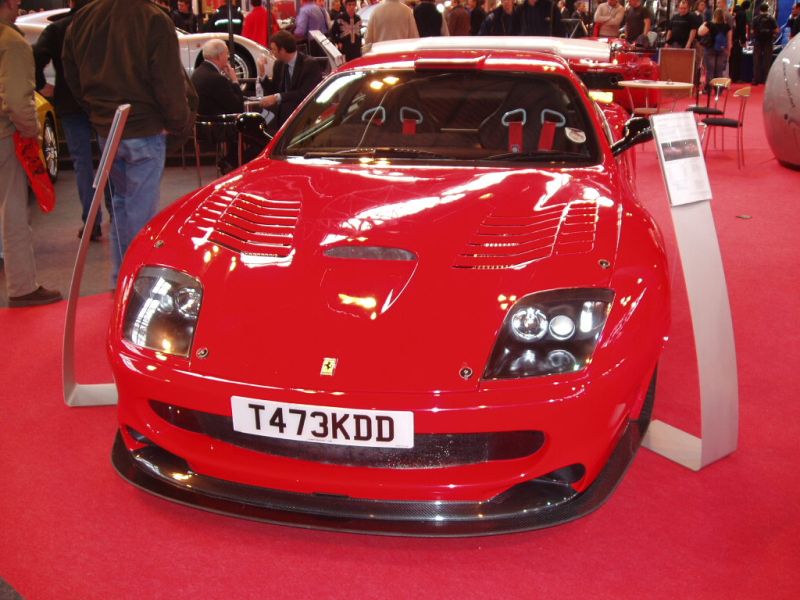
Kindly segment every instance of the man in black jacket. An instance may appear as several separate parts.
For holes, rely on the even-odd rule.
[[[269,124],[270,129],[275,130],[280,127],[297,107],[322,79],[322,74],[320,66],[315,59],[297,51],[295,37],[284,29],[273,35],[270,41],[270,50],[276,59],[272,78],[264,76],[261,82],[264,92],[268,94],[262,100],[262,107],[274,112],[275,117]],[[264,62],[262,58],[259,62],[259,74],[264,70]]]
[[[238,0],[233,0],[231,4],[231,10],[229,14],[227,1],[221,4],[213,14],[209,18],[204,27],[204,32],[228,33],[229,20],[234,34],[241,35],[244,19],[239,4]]]
[[[361,19],[357,12],[357,5],[356,0],[346,0],[343,10],[336,14],[331,28],[330,39],[336,44],[338,49],[344,54],[346,62],[361,57],[362,53]]]
[[[731,79],[735,82],[741,82],[743,50],[746,46],[747,40],[747,31],[748,27],[747,14],[750,7],[750,0],[747,0],[735,6],[733,11],[734,25],[729,66],[729,72]]]
[[[222,39],[212,39],[205,43],[202,48],[203,62],[193,71],[191,79],[199,97],[199,106],[198,113],[205,116],[238,113],[244,112],[244,98],[235,71],[229,63],[229,48]]]
[[[470,15],[470,35],[477,36],[486,17],[486,13],[484,9],[484,0],[468,0],[467,4]]]
[[[759,6],[759,13],[753,17],[750,30],[753,43],[753,85],[759,85],[765,83],[768,74],[772,63],[772,57],[774,46],[774,39],[779,30],[776,20],[769,14],[769,4],[764,3]]]
[[[550,36],[563,37],[564,33],[561,21],[561,14],[553,0],[528,0],[515,10],[515,15],[517,19],[519,35],[528,36]]]
[[[229,48],[222,39],[211,39],[203,45],[202,52],[204,60],[192,73],[191,80],[199,97],[198,114],[205,118],[223,115],[241,113],[244,109],[244,97],[235,72],[229,62]],[[225,141],[227,152],[225,158],[218,163],[221,173],[227,173],[238,164],[238,136],[234,123],[221,123],[215,126],[211,141]]]
[[[800,1],[792,7],[790,15],[786,22],[785,27],[789,28],[789,38],[792,38],[800,32]]]
[[[131,109],[111,172],[114,225],[111,229],[112,285],[115,285],[120,264],[132,240],[157,211],[167,143],[165,132],[178,136],[185,135],[191,127],[192,117],[186,94],[194,92],[182,66],[174,24],[160,8],[147,0],[94,0],[75,14],[65,37],[62,59],[65,78],[74,96],[88,113],[102,147],[108,137],[116,108],[127,102]]]
[[[170,16],[176,27],[188,33],[197,33],[199,29],[197,16],[193,14],[189,0],[178,0],[176,8],[170,12]]]
[[[483,23],[478,35],[501,36],[509,36],[518,34],[518,28],[519,24],[514,11],[514,0],[501,0],[501,5],[490,11]]]
[[[33,47],[36,70],[36,87],[44,96],[50,96],[63,130],[75,174],[79,197],[82,207],[82,220],[85,225],[93,196],[92,129],[88,116],[76,101],[64,79],[61,57],[65,34],[75,12],[87,4],[91,0],[71,0],[69,13],[49,25],[44,29]],[[101,227],[102,213],[99,213],[90,234],[91,241],[98,241],[102,238]],[[51,61],[55,72],[55,87],[50,86],[44,77],[44,69]],[[106,197],[106,206],[111,214],[110,196]],[[82,236],[85,227],[81,227],[77,236]]]
[[[421,0],[413,10],[414,17],[420,37],[432,37],[445,35],[449,35],[446,22],[441,13],[437,9],[434,0]]]

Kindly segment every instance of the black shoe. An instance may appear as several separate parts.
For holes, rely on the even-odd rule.
[[[16,297],[9,297],[9,308],[15,308],[36,306],[54,303],[62,300],[62,296],[60,292],[56,290],[50,290],[43,287],[39,286],[35,291],[25,295]]]

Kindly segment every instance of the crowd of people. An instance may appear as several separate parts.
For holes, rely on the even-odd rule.
[[[321,56],[322,52],[310,37],[310,31],[319,30],[335,44],[348,61],[361,56],[362,49],[375,42],[406,38],[457,35],[533,35],[619,37],[639,47],[649,48],[658,45],[696,49],[699,66],[712,78],[726,72],[738,81],[741,70],[742,50],[749,45],[754,48],[754,84],[763,83],[770,61],[769,50],[772,38],[781,30],[766,4],[750,8],[750,0],[745,0],[730,7],[724,2],[717,2],[713,7],[705,0],[682,0],[669,20],[659,23],[649,7],[641,0],[606,0],[602,2],[587,0],[449,0],[445,9],[439,0],[381,0],[372,14],[364,36],[359,10],[369,4],[370,0],[303,0],[291,29],[298,43],[307,45],[309,53]],[[232,18],[237,32],[266,46],[270,36],[280,30],[277,5],[273,4],[273,13],[268,15],[262,0],[250,0],[251,11],[242,17],[238,0],[234,0]],[[223,4],[203,25],[191,11],[188,1],[179,1],[170,14],[177,27],[187,31],[216,30],[228,23],[227,7]],[[784,26],[792,37],[800,30],[800,2]]]

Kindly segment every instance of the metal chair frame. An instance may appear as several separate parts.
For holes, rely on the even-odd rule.
[[[740,170],[745,164],[744,156],[743,131],[744,119],[746,104],[751,92],[751,87],[747,86],[733,92],[734,97],[738,97],[740,101],[738,116],[736,119],[726,118],[722,116],[713,116],[702,119],[701,124],[705,125],[703,136],[705,142],[704,147],[704,154],[707,154],[708,146],[710,139],[708,133],[708,129],[713,127],[734,128],[737,130],[737,166]],[[722,133],[723,141],[722,147],[724,151],[724,128]]]
[[[694,105],[687,108],[687,110],[696,114],[709,116],[714,115],[724,115],[726,109],[728,96],[726,92],[730,88],[732,80],[726,77],[713,78],[708,84],[713,92],[713,107],[712,104],[712,93],[708,94],[705,106],[699,105]],[[722,108],[719,108],[720,100],[722,100]]]

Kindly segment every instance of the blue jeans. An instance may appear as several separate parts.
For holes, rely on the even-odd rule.
[[[166,135],[159,134],[153,136],[121,140],[110,174],[112,189],[113,225],[111,229],[112,267],[112,285],[116,285],[117,277],[122,260],[132,240],[156,213],[160,195],[160,185],[165,163],[166,145]],[[106,139],[98,136],[101,148],[105,147]]]
[[[68,149],[71,156],[76,177],[79,198],[82,206],[82,219],[85,224],[93,196],[93,170],[91,140],[92,128],[88,116],[83,112],[59,115],[59,117],[65,136]],[[99,212],[96,224],[100,225],[102,212]]]

